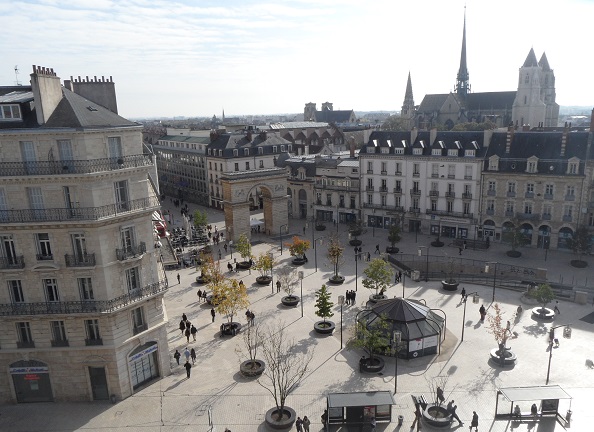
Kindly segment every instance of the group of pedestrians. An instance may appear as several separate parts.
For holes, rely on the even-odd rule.
[[[186,338],[188,343],[190,342],[190,336],[194,337],[193,338],[193,341],[196,341],[197,329],[187,318],[186,314],[184,312],[182,315],[182,319],[179,324],[179,328],[183,336],[187,337]]]
[[[184,356],[186,360],[184,364],[184,368],[186,369],[187,378],[190,378],[192,365],[195,364],[196,358],[196,353],[194,347],[189,350],[187,346],[184,352]],[[173,356],[176,361],[178,366],[180,365],[181,354],[176,348],[176,350]],[[189,363],[191,359],[192,363]]]
[[[297,419],[295,423],[297,431],[300,432],[309,432],[310,430],[310,425],[311,423],[307,416],[304,416],[302,420],[301,417],[297,417]]]
[[[255,318],[255,314],[251,311],[248,309],[245,314],[248,325],[253,325],[254,323]]]
[[[199,303],[201,303],[203,299],[205,303],[207,300],[207,293],[206,288],[204,291],[200,290],[198,290],[197,294]]]
[[[356,302],[356,292],[353,290],[347,290],[345,296],[346,301],[345,302],[346,305],[354,305]]]

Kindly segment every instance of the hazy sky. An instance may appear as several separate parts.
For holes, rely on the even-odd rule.
[[[28,83],[32,64],[53,68],[63,80],[73,76],[114,76],[120,114],[126,117],[220,115],[223,107],[226,115],[302,112],[305,102],[334,102],[334,109],[377,110],[397,111],[402,104],[407,75],[411,71],[415,103],[419,104],[426,93],[446,93],[453,89],[459,65],[464,9],[466,3],[467,29],[467,55],[472,91],[509,91],[517,89],[518,71],[532,46],[539,60],[544,50],[556,77],[557,102],[561,105],[594,105],[592,78],[591,32],[594,9],[593,0],[430,0],[416,1],[388,0],[175,0],[159,1],[137,0],[0,0],[0,25],[3,37],[0,46],[0,85],[14,85],[14,65],[19,65],[21,83]]]

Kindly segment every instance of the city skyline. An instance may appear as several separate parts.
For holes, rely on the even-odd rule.
[[[518,69],[532,47],[538,59],[545,51],[556,76],[557,102],[561,105],[592,105],[593,93],[583,89],[589,78],[582,43],[588,40],[588,18],[594,15],[594,4],[584,0],[571,0],[560,5],[552,1],[499,2],[495,11],[477,1],[434,1],[408,5],[380,0],[364,3],[348,0],[302,0],[267,3],[256,1],[215,3],[210,1],[149,2],[144,0],[106,1],[77,1],[73,4],[58,0],[0,2],[5,39],[0,49],[0,83],[11,86],[15,81],[14,67],[18,65],[20,84],[28,84],[32,65],[51,67],[62,80],[77,77],[112,76],[116,85],[119,113],[125,117],[220,116],[224,108],[226,116],[249,114],[299,113],[307,102],[333,102],[335,109],[353,109],[357,111],[398,111],[403,101],[407,75],[410,70],[416,105],[426,94],[453,91],[459,65],[465,5],[467,23],[467,56],[472,92],[517,90]]]

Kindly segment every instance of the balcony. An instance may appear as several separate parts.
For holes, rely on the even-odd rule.
[[[373,170],[367,170],[367,174],[373,174]]]
[[[35,344],[34,341],[17,341],[17,348],[35,348]]]
[[[551,220],[552,218],[551,214],[549,214],[543,213],[542,215],[542,219],[545,220]]]
[[[418,208],[410,207],[409,210],[410,213],[417,214],[417,216],[420,212],[420,209]]]
[[[65,254],[65,259],[66,267],[92,267],[96,265],[95,256],[94,252],[81,255],[75,255]]]
[[[473,213],[469,213],[450,211],[439,210],[435,210],[427,209],[426,214],[430,215],[434,215],[452,217],[467,219],[473,219]]]
[[[400,206],[391,205],[383,204],[367,203],[363,203],[363,207],[366,208],[371,208],[390,211],[404,212],[404,208]]]
[[[137,326],[135,326],[133,328],[133,334],[136,335],[148,329],[148,324],[145,323]]]
[[[389,192],[388,191],[388,187],[386,186],[380,186],[379,191],[385,193]]]
[[[410,192],[410,194],[416,196],[420,196],[421,194],[421,190],[419,189],[411,189]]]
[[[7,257],[0,257],[0,269],[21,269],[25,267],[24,256],[20,255],[21,256]]]
[[[402,193],[402,189],[400,188],[394,188],[393,191],[393,193],[397,194],[401,194]]]
[[[492,189],[488,189],[490,190],[487,190],[487,195],[490,196],[495,196],[496,194],[496,190]]]
[[[462,194],[462,198],[465,199],[472,199],[472,193],[465,192]]]
[[[0,220],[4,223],[21,223],[44,222],[97,221],[137,211],[160,208],[160,203],[158,197],[152,196],[139,199],[96,207],[64,208],[36,209],[10,210],[0,210]]]
[[[92,339],[85,339],[85,345],[88,346],[98,346],[103,345],[103,343],[102,338],[96,338]]]
[[[464,175],[464,179],[467,180],[471,180],[473,179],[472,175]]]
[[[451,191],[446,191],[445,193],[445,197],[448,198],[455,198],[455,192]]]
[[[374,186],[372,185],[367,185],[366,187],[366,191],[374,191]]]
[[[508,217],[513,217],[514,215],[514,211],[512,210],[506,210],[505,212],[505,216]]]
[[[522,220],[535,220],[540,219],[540,214],[534,213],[516,213],[516,217]]]
[[[516,197],[516,192],[514,191],[507,191],[506,196],[509,197]]]
[[[565,222],[572,222],[572,215],[563,215],[562,219],[564,223]]]
[[[133,155],[116,158],[106,158],[86,160],[50,161],[28,162],[4,162],[0,163],[0,177],[23,176],[87,174],[110,171],[128,168],[133,168],[154,165],[152,154],[141,154],[139,155]]]
[[[395,171],[395,174],[393,175],[398,176],[402,176],[402,172],[400,171]]]
[[[439,178],[439,174],[437,173],[432,173],[431,176],[431,178]]]
[[[385,171],[381,171],[381,175],[387,175],[387,171],[383,170]]]
[[[429,192],[429,196],[432,197],[439,197],[439,191],[437,190],[430,190]]]
[[[455,174],[448,174],[447,178],[450,179],[455,179]]]
[[[130,259],[139,257],[146,253],[146,246],[145,242],[141,242],[137,245],[136,245],[121,249],[116,249],[116,256],[119,261],[124,261]]]
[[[52,261],[53,259],[53,254],[36,254],[36,257],[37,261]]]
[[[534,193],[532,192],[526,192],[525,194],[525,198],[532,199],[534,198]]]
[[[494,215],[495,211],[494,213],[494,209],[486,209],[486,214],[488,215],[492,215],[490,216]]]
[[[420,177],[420,172],[413,172],[412,176],[415,177]]]
[[[552,200],[554,199],[554,195],[549,193],[545,193],[543,196],[544,199],[548,200]]]
[[[51,340],[51,346],[54,347],[68,347],[69,345],[69,341],[67,340]]]
[[[105,313],[110,313],[137,302],[148,299],[154,296],[165,292],[168,288],[168,284],[164,281],[148,285],[144,287],[110,300],[94,301],[51,302],[0,304],[0,316],[50,315],[58,314],[63,315],[77,313],[88,313],[92,314]]]
[[[566,195],[565,197],[565,201],[575,201],[575,195]]]

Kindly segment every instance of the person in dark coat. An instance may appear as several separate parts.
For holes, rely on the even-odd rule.
[[[470,430],[471,432],[473,427],[477,429],[476,430],[475,432],[478,432],[478,419],[479,421],[478,414],[474,411],[473,410],[473,415],[471,423]]]
[[[186,328],[184,335],[185,335],[188,343],[189,343],[189,339],[191,334],[191,332],[189,328]]]
[[[191,325],[190,332],[193,338],[193,341],[196,341],[197,329],[194,325]]]
[[[457,405],[454,405],[454,400],[453,400],[449,402],[447,406],[447,412],[451,415],[452,419],[456,419],[458,422],[460,427],[461,426],[463,425],[463,423],[460,419],[456,413]]]
[[[214,308],[211,308],[211,312],[210,312],[212,319],[212,323],[213,321],[214,323],[216,314]]]
[[[199,299],[199,303],[201,302],[202,298],[202,291],[200,290],[198,290],[197,294]]]
[[[181,329],[182,335],[183,335],[185,331],[186,327],[185,328],[185,323],[182,319],[182,321],[180,321],[179,326],[180,331]]]
[[[278,293],[280,292],[281,288],[281,282],[277,280],[276,284],[277,292]]]
[[[196,358],[196,353],[194,348],[192,348],[190,352],[190,355],[192,360],[192,364],[195,364]]]
[[[481,315],[480,321],[483,322],[484,322],[486,314],[486,310],[484,306],[485,305],[481,305],[481,307],[479,309],[480,317]]]
[[[180,275],[178,272],[177,275],[178,284],[180,284]]]
[[[189,361],[186,361],[186,363],[184,365],[185,368],[186,370],[188,380],[190,378],[191,370],[192,366]]]
[[[179,360],[180,360],[181,355],[178,350],[176,350],[173,356],[175,359],[177,363],[178,366],[180,364]]]
[[[461,291],[461,299],[460,303],[462,303],[466,301],[466,291],[464,287],[463,287]]]
[[[182,321],[185,321],[183,322],[187,321],[187,317],[185,313],[183,313],[182,316]]]

